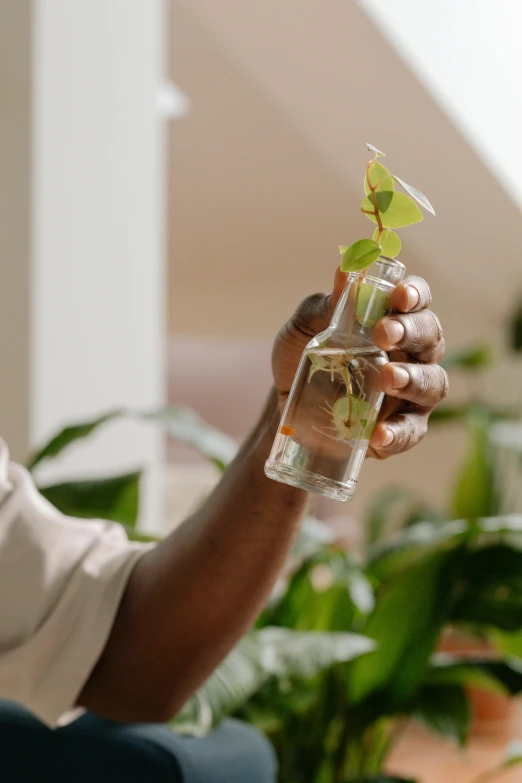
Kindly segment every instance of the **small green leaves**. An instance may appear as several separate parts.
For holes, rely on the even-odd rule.
[[[377,206],[380,213],[383,227],[388,228],[399,228],[407,226],[423,220],[423,216],[417,204],[408,196],[399,192],[384,191],[376,194],[377,198]],[[377,220],[374,214],[367,214],[375,211],[375,207],[367,196],[361,204],[361,211],[365,212],[370,220],[377,223]],[[385,211],[379,208],[379,200],[384,204],[391,194],[391,199]]]
[[[342,245],[338,247],[342,257],[341,270],[345,272],[358,272],[366,268],[382,254],[388,258],[395,259],[401,250],[401,240],[393,230],[423,221],[423,215],[418,205],[435,215],[433,207],[427,197],[418,189],[408,184],[388,170],[378,159],[386,154],[367,142],[367,149],[375,155],[374,159],[367,165],[364,186],[365,197],[361,204],[360,209],[377,227],[373,233],[372,240],[359,240],[348,247]],[[358,321],[364,325],[372,325],[383,310],[383,302],[376,302],[377,294],[369,298],[366,294],[359,299]],[[406,193],[395,189],[396,182]],[[522,336],[522,326],[516,325]],[[519,322],[522,324],[522,308]]]
[[[335,402],[332,409],[333,423],[337,431],[339,439],[344,440],[352,440],[369,439],[371,435],[377,416],[377,411],[367,402],[351,394],[348,394]]]
[[[382,253],[389,258],[395,258],[400,252],[402,244],[398,235],[390,229],[386,229],[381,233],[380,241],[378,238],[380,232],[378,227],[374,230],[373,239],[380,242],[382,249]]]
[[[362,239],[349,246],[344,252],[341,264],[341,270],[344,272],[357,272],[367,268],[378,258],[381,253],[381,245],[372,239]]]
[[[386,154],[382,152],[376,148],[376,147],[369,143],[366,143],[367,148],[369,151],[374,153],[376,157],[383,156]]]
[[[409,185],[394,174],[393,177],[409,195],[428,211],[435,216],[435,211],[428,198],[418,189],[414,187]]]
[[[394,191],[394,185],[393,178],[388,169],[376,160],[374,160],[368,167],[364,180],[364,189],[367,196],[371,192],[370,183],[372,188],[376,187],[377,191]]]
[[[394,192],[389,190],[379,191],[372,193],[365,198],[361,205],[361,210],[375,212],[375,201],[378,211],[381,213],[385,213],[388,209],[394,196]]]

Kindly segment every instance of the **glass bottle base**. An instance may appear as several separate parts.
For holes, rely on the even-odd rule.
[[[265,472],[266,476],[274,480],[294,486],[310,492],[324,496],[337,501],[345,502],[352,499],[356,490],[356,481],[350,480],[345,483],[338,482],[309,471],[300,470],[284,465],[272,460],[268,460],[265,464]]]

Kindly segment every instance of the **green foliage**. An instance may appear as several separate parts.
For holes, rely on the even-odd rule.
[[[414,716],[429,729],[446,737],[456,742],[460,745],[464,745],[469,731],[471,720],[470,708],[464,688],[457,684],[439,684],[437,685],[425,685],[417,695],[412,711]]]
[[[433,215],[435,216],[435,211],[429,200],[422,191],[408,184],[394,174],[393,177],[401,186],[405,190],[407,194],[417,201],[419,204]]]
[[[125,414],[121,409],[118,409],[104,414],[92,420],[64,428],[58,433],[46,444],[39,449],[30,459],[27,466],[29,470],[32,470],[43,461],[57,456],[72,443],[86,438],[91,435],[94,431],[106,423]]]
[[[491,349],[487,346],[479,346],[457,353],[447,354],[440,363],[446,370],[460,369],[463,370],[476,370],[491,366],[493,360]]]
[[[378,258],[381,253],[381,245],[371,239],[363,239],[354,243],[345,250],[341,264],[341,270],[348,273],[353,272],[357,272],[367,268]]]
[[[380,233],[380,243],[383,255],[389,258],[395,258],[400,252],[402,245],[401,241],[398,235],[390,229],[385,229],[382,233],[378,227],[375,229],[372,239],[377,240]]]
[[[470,518],[495,515],[499,509],[499,501],[494,479],[494,466],[491,446],[489,440],[489,418],[478,411],[467,416],[467,425],[469,429],[469,440],[468,451],[463,465],[457,478],[452,503],[452,513],[455,518]]]
[[[338,564],[345,556],[329,544],[300,565],[274,607],[263,616],[262,622],[306,628],[351,627],[377,642],[376,650],[345,664],[339,664],[299,687],[299,694],[286,691],[281,683],[264,686],[236,713],[264,728],[276,747],[280,758],[282,783],[343,783],[347,780],[369,780],[379,772],[390,746],[389,719],[406,715],[416,717],[431,729],[463,744],[469,728],[469,708],[465,691],[471,686],[511,694],[519,693],[522,686],[521,661],[509,656],[495,660],[460,660],[448,655],[433,655],[441,629],[448,622],[490,630],[491,625],[521,624],[521,595],[511,604],[508,597],[518,589],[522,567],[522,517],[497,518],[478,521],[424,524],[400,532],[395,539],[381,543],[371,551],[365,576],[376,588],[376,608],[365,616],[355,610],[341,585],[347,566]],[[316,566],[328,566],[334,576],[321,585],[315,581]],[[508,536],[512,560],[498,559],[497,549]],[[470,617],[466,608],[474,604],[485,605],[484,618]],[[482,590],[476,590],[490,560],[495,565]],[[491,606],[491,595],[496,596],[496,606]],[[485,562],[481,563],[475,559],[480,554]]]
[[[499,694],[518,695],[522,690],[522,660],[509,656],[502,660],[497,660],[474,658],[463,659],[444,653],[439,653],[432,657],[426,679],[427,683],[434,687],[452,685],[459,685],[465,687],[473,687]]]
[[[322,671],[340,663],[345,663],[372,650],[374,644],[363,636],[350,633],[334,633],[304,632],[278,627],[266,627],[260,630],[252,631],[241,640],[179,714],[172,720],[171,725],[178,731],[199,735],[205,734],[227,714],[232,712],[245,702],[264,685],[273,679],[284,681],[286,689],[309,681]]]
[[[509,326],[510,347],[516,352],[522,352],[522,301],[516,309],[511,318]]]
[[[123,523],[135,528],[138,512],[139,483],[141,476],[141,471],[109,478],[67,482],[38,488],[42,495],[65,515],[83,518],[99,518]]]
[[[392,202],[397,194],[390,190],[386,190],[382,191],[374,191],[364,198],[361,204],[361,210],[364,211],[373,212],[368,217],[378,223],[376,214],[373,214],[375,209],[377,209],[381,217],[382,226],[384,224],[384,220],[383,216],[389,208]]]
[[[388,697],[397,707],[404,699],[408,700],[422,678],[442,623],[438,601],[438,588],[443,561],[435,559],[404,571],[382,589],[375,609],[364,629],[365,634],[376,641],[377,647],[375,651],[352,666],[349,683],[351,699],[357,704],[378,692],[387,691]]]
[[[364,180],[364,190],[367,196],[371,193],[371,186],[376,189],[376,192],[387,191],[394,191],[394,185],[393,178],[392,176],[386,167],[376,160],[374,160],[368,167]]]
[[[415,201],[405,194],[396,191],[392,193],[389,190],[384,192],[375,194],[381,222],[383,227],[392,229],[405,227],[423,220],[423,215]],[[377,223],[377,216],[374,212],[375,208],[374,204],[369,197],[365,197],[361,204],[361,209],[372,222]]]
[[[183,406],[173,406],[157,410],[141,412],[122,409],[115,410],[81,424],[66,427],[54,436],[31,457],[28,464],[28,469],[33,470],[47,459],[57,457],[72,444],[89,436],[108,422],[121,418],[135,419],[161,425],[165,431],[179,440],[196,448],[222,471],[233,458],[237,450],[237,445],[230,437],[212,427],[201,419],[194,411]]]
[[[391,173],[378,159],[385,155],[371,144],[367,144],[367,149],[374,153],[374,158],[368,163],[364,180],[364,197],[360,208],[377,227],[373,234],[374,245],[365,245],[372,240],[359,240],[349,247],[343,246],[338,247],[343,255],[342,272],[359,272],[365,269],[382,254],[389,258],[395,258],[401,250],[401,240],[391,229],[401,228],[422,221],[423,217],[418,205],[419,204],[434,215],[434,210],[428,199],[422,192]],[[402,187],[405,193],[396,191],[394,181]]]

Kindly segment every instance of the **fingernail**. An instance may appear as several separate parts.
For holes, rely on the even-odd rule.
[[[382,426],[375,431],[375,437],[372,437],[372,444],[377,448],[382,448],[388,446],[392,443],[393,439],[393,433],[390,428]],[[383,434],[381,438],[378,437],[379,433]]]
[[[387,338],[388,338],[388,344],[390,348],[396,346],[403,339],[405,332],[404,326],[399,321],[390,319],[384,319],[384,326]]]
[[[384,434],[383,439],[381,443],[381,447],[386,447],[390,445],[393,441],[393,433],[391,429],[387,427],[386,427],[384,431]]]
[[[406,285],[405,289],[406,293],[406,306],[409,311],[418,305],[420,299],[420,295],[418,290],[412,285]]]
[[[405,388],[410,382],[410,376],[407,370],[402,367],[393,366],[392,370],[393,374],[392,388],[395,390],[399,390]]]

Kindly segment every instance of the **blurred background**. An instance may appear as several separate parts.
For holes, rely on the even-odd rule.
[[[191,112],[170,128],[169,281],[169,399],[193,404],[207,419],[239,438],[246,433],[260,407],[270,381],[269,358],[272,338],[301,298],[314,291],[328,291],[337,261],[337,247],[367,233],[366,221],[358,209],[367,140],[387,152],[389,165],[428,194],[438,214],[403,232],[402,258],[410,273],[425,276],[433,289],[434,309],[442,319],[450,353],[488,344],[499,361],[508,347],[508,320],[521,292],[518,232],[521,197],[517,142],[522,131],[521,58],[516,38],[505,34],[521,13],[515,2],[416,3],[412,1],[246,4],[232,0],[218,4],[196,0],[171,4],[170,75],[192,101]],[[438,508],[444,505],[464,448],[462,427],[449,425],[432,431],[421,447],[395,461],[366,465],[355,500],[346,508],[331,503],[322,514],[360,516],[378,487],[405,483]],[[520,367],[511,356],[508,366],[495,365],[494,381],[484,372],[473,382],[490,385],[499,402],[520,394]],[[452,400],[461,395],[461,378],[452,377]]]
[[[313,3],[296,2],[243,4],[237,0],[104,3],[1,1],[0,43],[5,63],[0,80],[3,114],[0,156],[2,215],[0,317],[3,324],[1,429],[17,460],[62,425],[117,406],[154,407],[166,401],[189,404],[214,425],[240,440],[253,424],[270,385],[270,349],[274,336],[301,298],[316,291],[328,291],[338,259],[337,246],[368,232],[359,208],[366,140],[387,151],[390,166],[429,195],[438,213],[404,232],[402,258],[410,272],[428,278],[451,353],[487,344],[498,359],[493,371],[477,373],[473,382],[503,403],[518,397],[520,366],[512,354],[505,363],[509,318],[521,294],[518,229],[522,174],[517,144],[522,129],[521,56],[512,30],[522,14],[515,1],[420,4],[409,0]],[[65,462],[46,469],[50,476],[150,466],[143,484],[142,515],[144,525],[157,528],[159,519],[179,520],[216,479],[212,470],[195,455],[140,425],[117,423],[68,454]],[[461,426],[437,427],[415,452],[384,464],[366,464],[355,500],[349,506],[327,505],[322,515],[360,517],[378,487],[400,483],[414,489],[436,507],[443,507],[465,444]],[[457,400],[463,383],[454,377],[451,398]]]
[[[403,232],[401,258],[410,273],[426,277],[447,338],[452,386],[445,412],[419,447],[398,459],[365,465],[356,498],[348,505],[314,501],[313,512],[349,537],[360,535],[360,523],[382,495],[409,500],[412,518],[473,514],[486,474],[470,412],[494,418],[519,418],[522,386],[520,223],[522,200],[522,53],[518,41],[522,12],[519,0],[439,0],[434,4],[409,0],[265,0],[254,3],[226,0],[0,0],[0,364],[0,431],[19,462],[62,427],[118,409],[146,411],[168,404],[189,406],[214,427],[240,442],[254,423],[271,384],[270,351],[274,336],[303,296],[330,288],[339,258],[337,247],[367,234],[367,222],[359,210],[368,141],[387,153],[390,167],[428,194],[438,214]],[[220,476],[214,467],[189,446],[134,419],[113,421],[38,470],[41,483],[141,471],[139,520],[142,531],[166,533],[197,505]],[[518,455],[520,436],[515,424],[504,424],[498,437],[510,485],[509,503],[485,510],[522,511],[517,469],[513,475],[509,449]]]

